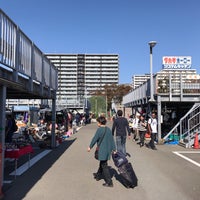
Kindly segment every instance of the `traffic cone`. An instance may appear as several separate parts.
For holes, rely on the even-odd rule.
[[[196,133],[194,143],[194,149],[199,149],[199,144],[198,133]]]

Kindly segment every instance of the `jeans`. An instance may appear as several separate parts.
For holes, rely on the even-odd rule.
[[[103,175],[106,183],[108,184],[112,184],[112,181],[108,166],[107,161],[108,160],[104,161],[100,161],[99,166],[99,168],[97,172],[97,177],[101,177],[99,176]]]
[[[144,145],[145,135],[146,131],[139,131],[140,140],[140,144],[143,145]]]
[[[134,135],[133,139],[138,140],[139,138],[139,130],[137,128],[135,129],[134,130],[133,136]]]
[[[126,136],[116,136],[116,143],[117,151],[119,151],[125,154],[126,156],[126,145],[125,147],[126,143]]]

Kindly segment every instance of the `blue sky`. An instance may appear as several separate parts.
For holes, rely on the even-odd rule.
[[[36,0],[32,1],[28,0],[0,0],[0,7],[41,50],[46,53],[117,53],[120,57],[120,66],[119,83],[130,83],[132,75],[139,74],[149,73],[150,69],[149,49],[148,42],[155,39],[158,43],[153,49],[153,72],[156,73],[162,69],[162,56],[192,56],[192,68],[196,69],[200,73],[200,2],[199,0],[55,0]]]

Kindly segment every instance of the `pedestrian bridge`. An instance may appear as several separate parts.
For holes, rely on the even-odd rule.
[[[200,102],[200,95],[199,97],[200,89],[200,76],[196,74],[196,70],[186,70],[182,71],[180,70],[176,71],[162,70],[162,71],[156,74],[153,78],[153,96],[155,101],[157,102],[159,97],[161,102]],[[151,95],[150,94],[150,80],[148,80],[139,86],[123,97],[123,103],[125,107],[134,107],[139,106],[142,104],[148,104]]]
[[[131,107],[134,111],[141,110],[145,110],[145,113],[149,114],[150,112],[154,111],[157,113],[158,123],[158,135],[159,139],[164,138],[179,121],[182,117],[186,115],[193,105],[200,102],[200,75],[196,74],[196,70],[192,69],[182,70],[163,70],[159,72],[153,76],[153,86],[150,85],[150,80],[148,80],[139,86],[123,97],[123,105],[126,107]],[[150,87],[153,87],[153,97],[154,101],[150,101]]]
[[[10,18],[0,9],[0,87],[4,86],[6,89],[6,98],[11,99],[55,99],[57,87],[57,71],[54,65],[47,59],[42,51],[30,40]]]
[[[0,100],[1,98],[0,105],[0,158],[2,155],[4,145],[5,135],[5,127],[6,105],[6,99],[52,99],[52,112],[54,113],[52,116],[52,136],[55,136],[55,106],[57,86],[57,76],[58,72],[54,65],[46,58],[44,54],[20,29],[0,8]],[[52,137],[52,146],[55,146],[55,137]],[[1,178],[1,172],[0,175]]]

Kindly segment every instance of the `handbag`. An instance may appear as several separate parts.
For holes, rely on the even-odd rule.
[[[104,133],[102,137],[97,145],[94,155],[95,159],[97,159],[98,161],[99,148],[102,141],[105,135],[106,131],[106,126],[105,129]]]
[[[99,160],[98,159],[98,157],[99,147],[96,147],[96,149],[94,155],[95,159]]]

